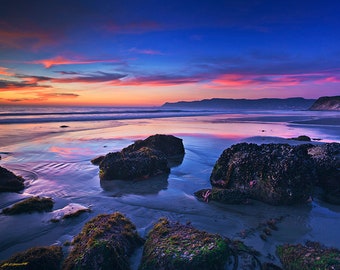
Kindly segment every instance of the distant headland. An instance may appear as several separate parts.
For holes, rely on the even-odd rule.
[[[288,98],[284,99],[274,98],[248,99],[233,99],[217,98],[207,99],[196,101],[181,101],[172,103],[168,102],[162,105],[162,108],[166,108],[168,109],[172,108],[181,109],[203,109],[218,110],[241,109],[252,109],[275,110],[306,110],[310,108],[314,103],[316,99],[305,99],[301,97],[295,97],[293,98]]]
[[[332,97],[324,96],[326,97],[321,97],[315,101],[315,102],[310,108],[310,110],[329,110],[340,111],[340,96],[330,96]]]

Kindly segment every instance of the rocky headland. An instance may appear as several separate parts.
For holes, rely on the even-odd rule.
[[[325,110],[340,111],[340,96],[324,96],[326,97],[321,97],[317,99],[314,103],[309,109],[310,110]]]

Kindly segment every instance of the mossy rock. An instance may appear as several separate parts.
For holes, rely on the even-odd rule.
[[[316,242],[307,242],[305,245],[299,244],[294,245],[290,244],[281,245],[277,247],[277,253],[280,259],[284,269],[289,269],[309,270],[340,269],[340,250],[333,248],[328,248]]]
[[[143,250],[142,262],[140,266],[140,270],[153,269],[174,269],[178,270],[185,269],[223,269],[231,253],[231,251],[225,239],[218,235],[200,231],[189,225],[182,225],[178,223],[168,221],[168,220],[164,218],[154,225],[153,229],[149,232],[148,237]]]
[[[58,246],[52,246],[48,247],[35,247],[23,252],[18,253],[14,255],[7,260],[0,262],[0,269],[27,270],[36,270],[41,269],[56,270],[60,269],[61,264],[63,256],[62,248]]]
[[[112,214],[105,214],[99,215],[86,223],[79,235],[75,237],[72,244],[74,245],[71,252],[64,262],[63,269],[113,269],[121,270],[126,269],[130,269],[128,258],[136,247],[141,245],[143,241],[137,233],[136,228],[132,222],[120,213],[117,212]]]
[[[213,201],[220,202],[226,204],[244,204],[248,201],[247,200],[249,197],[248,193],[242,190],[234,189],[229,189],[214,188],[210,189],[203,189],[196,192],[193,194],[200,200],[202,200],[206,202]]]
[[[42,197],[36,196],[37,197],[32,197],[24,200],[13,205],[12,207],[3,209],[2,213],[6,215],[14,215],[23,213],[42,212],[47,212],[52,210],[54,202],[51,198]]]
[[[24,179],[20,176],[15,175],[14,173],[0,166],[0,192],[17,192],[23,190],[25,186],[24,185]]]

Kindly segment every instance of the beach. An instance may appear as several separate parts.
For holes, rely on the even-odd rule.
[[[91,212],[56,223],[50,222],[51,213],[37,213],[12,216],[0,215],[0,260],[7,258],[16,252],[35,246],[50,245],[62,245],[79,233],[86,222],[101,213],[111,213],[118,211],[127,216],[136,226],[141,236],[145,237],[154,224],[162,217],[183,223],[190,221],[196,228],[234,239],[240,239],[262,253],[261,260],[280,264],[274,250],[276,245],[287,243],[303,243],[307,240],[317,241],[328,246],[339,248],[340,206],[331,205],[316,198],[310,203],[302,205],[282,206],[271,206],[254,200],[249,205],[226,205],[214,202],[205,203],[196,199],[194,192],[198,190],[211,187],[209,179],[213,166],[223,150],[238,142],[269,143],[274,142],[298,144],[303,142],[288,140],[304,134],[312,138],[312,143],[340,142],[339,112],[281,111],[214,112],[210,111],[164,111],[153,108],[115,110],[104,108],[73,108],[56,110],[36,109],[23,115],[7,110],[3,110],[0,122],[0,165],[25,178],[26,189],[19,193],[0,193],[0,209],[5,208],[25,198],[33,196],[50,196],[55,202],[53,210],[60,209],[71,203],[78,203],[90,208]],[[170,134],[183,139],[185,154],[182,162],[171,168],[170,174],[158,176],[142,181],[101,181],[98,174],[100,169],[89,162],[95,157],[120,150],[137,140],[144,139],[153,134]],[[261,223],[272,218],[280,219],[277,230],[265,241],[261,240],[259,228]],[[131,262],[132,268],[137,270],[141,254],[141,249],[133,255]],[[70,247],[63,246],[65,252]]]

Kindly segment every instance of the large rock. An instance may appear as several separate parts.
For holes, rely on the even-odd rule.
[[[232,146],[224,151],[214,166],[210,179],[211,183],[213,187],[242,190],[248,193],[251,198],[275,205],[284,204],[291,204],[305,202],[310,196],[316,180],[316,172],[313,168],[313,161],[308,154],[308,149],[313,146],[307,145],[291,146],[287,144],[267,144],[261,145],[243,143]]]
[[[340,143],[329,143],[309,148],[308,151],[309,155],[312,157],[317,174],[318,185],[324,189],[325,193],[324,199],[331,203],[336,204],[340,204]]]
[[[149,136],[147,139],[143,140],[139,140],[137,141],[133,144],[127,147],[122,150],[123,153],[128,153],[139,150],[140,149],[144,147],[146,147],[154,149],[163,152],[168,158],[180,155],[184,155],[184,151],[185,152],[183,143],[181,139],[171,135],[156,134],[156,135]]]
[[[0,268],[2,269],[35,270],[40,269],[59,270],[61,265],[62,259],[63,257],[62,248],[57,246],[51,246],[49,247],[35,247],[27,250],[16,254],[9,258],[8,260],[0,262]]]
[[[14,215],[23,213],[42,212],[47,212],[52,210],[54,203],[52,199],[51,198],[35,196],[36,197],[31,197],[19,202],[15,204],[9,208],[2,209],[2,213],[6,215]]]
[[[318,269],[340,269],[340,250],[333,248],[328,248],[316,242],[308,242],[304,245],[300,244],[289,244],[281,245],[277,247],[277,253],[280,259],[284,269],[297,269],[301,270]]]
[[[86,269],[90,270],[103,269],[118,269],[116,270],[130,269],[129,262],[129,257],[136,247],[140,246],[143,242],[137,233],[134,225],[124,216],[117,212],[112,214],[105,214],[99,215],[88,222],[84,227],[79,235],[73,241],[74,246],[71,252],[64,262],[63,269]]]
[[[24,179],[20,176],[18,176],[13,173],[5,168],[4,168],[0,166],[0,192],[17,192],[24,189]]]
[[[186,269],[223,269],[231,253],[227,243],[221,236],[200,231],[189,225],[182,225],[178,223],[167,221],[169,220],[163,218],[157,223],[149,233],[144,248],[142,260],[140,267],[141,270],[148,269],[172,269],[177,270]]]
[[[184,153],[184,147],[181,139],[178,138],[171,135],[162,135],[158,134],[149,137],[146,139],[137,141],[133,144],[123,149],[121,152],[109,153],[104,157],[99,157],[90,161],[94,164],[98,164],[100,169],[99,175],[101,180],[127,180],[142,179],[161,174],[170,172],[170,163],[180,163],[179,156],[183,159]]]
[[[112,180],[117,179],[122,180],[126,180],[143,179],[152,176],[164,173],[170,173],[166,156],[161,152],[147,147],[143,147],[136,151],[132,152],[122,152],[108,153],[105,157],[101,162],[99,166],[100,169],[99,176],[101,180]]]
[[[250,198],[268,203],[274,205],[280,205],[306,202],[312,195],[312,192],[315,185],[321,186],[325,191],[325,197],[329,202],[340,204],[340,143],[334,143],[318,145],[306,144],[296,146],[292,146],[287,144],[265,144],[261,145],[241,143],[224,150],[215,165],[212,172],[210,179],[213,188],[209,194],[203,193],[196,194],[205,200],[206,198],[227,203],[235,203],[244,196]],[[225,188],[228,192],[220,191]]]

